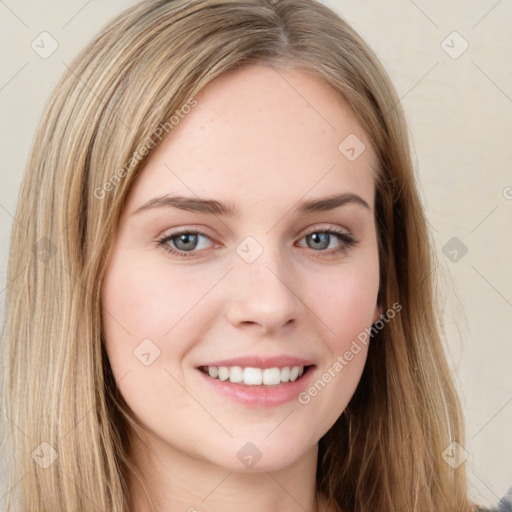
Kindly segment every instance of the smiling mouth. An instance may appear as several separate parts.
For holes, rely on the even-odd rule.
[[[218,367],[214,366],[202,366],[197,369],[214,379],[244,386],[274,387],[291,383],[300,379],[315,365],[309,365],[307,366],[290,366],[267,368],[263,369],[259,368],[234,366],[230,367],[222,366]]]

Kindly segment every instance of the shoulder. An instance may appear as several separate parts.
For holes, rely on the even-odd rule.
[[[494,508],[487,509],[479,508],[475,512],[512,512],[512,488],[511,486],[506,494],[499,502]]]

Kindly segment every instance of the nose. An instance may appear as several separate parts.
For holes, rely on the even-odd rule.
[[[286,264],[283,257],[277,249],[272,253],[267,248],[257,260],[251,263],[239,261],[232,272],[228,286],[227,315],[228,321],[234,326],[239,328],[259,330],[264,335],[275,333],[285,326],[290,327],[304,312],[304,304],[301,299],[298,287],[298,281],[293,275],[293,268]]]

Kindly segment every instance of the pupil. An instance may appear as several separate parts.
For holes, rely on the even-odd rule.
[[[328,234],[326,233],[320,233],[322,234],[316,233],[314,233],[310,235],[312,237],[313,241],[315,244],[319,243],[323,246],[320,248],[325,248],[329,245],[327,240]],[[323,238],[323,242],[322,244],[322,240]]]
[[[192,247],[196,241],[197,235],[189,234],[183,234],[178,237],[177,245],[178,245],[182,242],[186,243],[184,249],[190,248],[190,244],[192,240]],[[189,245],[187,248],[187,244]],[[182,249],[179,247],[178,247],[178,248]]]

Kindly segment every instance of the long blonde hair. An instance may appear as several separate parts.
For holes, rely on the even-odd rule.
[[[432,245],[418,191],[401,104],[385,71],[367,45],[336,13],[315,0],[147,0],[128,9],[106,27],[73,62],[50,98],[38,128],[22,185],[11,238],[2,351],[3,376],[4,450],[8,455],[11,497],[6,500],[6,510],[51,512],[95,510],[129,512],[127,481],[133,471],[126,434],[131,414],[119,394],[103,346],[100,293],[104,272],[126,196],[159,138],[155,136],[185,104],[218,76],[254,63],[304,70],[329,84],[350,105],[371,140],[379,162],[375,199],[381,276],[379,303],[384,311],[397,301],[403,310],[373,338],[361,381],[347,409],[320,441],[316,489],[334,509],[346,512],[381,511],[470,511],[464,465],[454,470],[442,459],[443,450],[454,441],[464,445],[461,410],[442,347]]]

